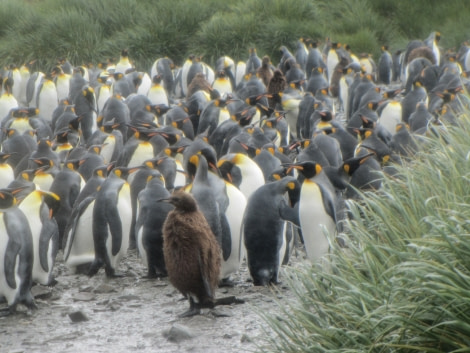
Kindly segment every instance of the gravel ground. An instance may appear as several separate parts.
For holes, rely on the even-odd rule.
[[[262,343],[267,325],[259,315],[257,310],[274,313],[278,311],[277,303],[293,299],[293,293],[284,285],[278,285],[276,292],[269,288],[252,286],[246,265],[233,277],[236,286],[219,288],[216,297],[235,296],[245,303],[219,306],[214,310],[205,310],[202,315],[186,318],[176,317],[188,309],[189,305],[167,280],[143,279],[146,270],[134,249],[121,263],[119,271],[125,274],[123,278],[107,279],[102,269],[93,279],[83,275],[71,274],[63,263],[60,251],[55,268],[58,284],[53,287],[34,286],[33,291],[39,310],[30,311],[20,305],[16,314],[0,318],[0,352],[10,353],[79,352],[217,352],[234,353],[255,351],[258,344]],[[306,261],[303,251],[291,257],[291,266],[296,266]],[[1,303],[0,308],[5,308],[7,304]]]

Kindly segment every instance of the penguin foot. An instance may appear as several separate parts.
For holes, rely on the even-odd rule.
[[[15,311],[16,310],[11,310],[11,308],[9,307],[5,308],[0,309],[0,317],[5,317],[10,315],[14,313]]]
[[[223,278],[219,283],[219,287],[228,287],[232,288],[235,287],[236,284],[237,283],[232,280],[228,278]]]
[[[245,301],[236,297],[237,296],[228,296],[226,297],[218,298],[216,299],[214,304],[215,306],[222,305],[242,304],[246,302]]]
[[[185,312],[177,316],[180,318],[191,317],[196,315],[200,315],[201,313],[201,309],[198,307],[193,307],[191,308]]]

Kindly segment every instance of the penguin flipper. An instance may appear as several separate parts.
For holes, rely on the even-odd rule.
[[[231,238],[232,238],[229,224],[226,216],[223,212],[220,215],[220,220],[222,239],[221,246],[222,250],[223,260],[226,261],[230,256],[232,249],[232,243]]]
[[[115,256],[120,252],[123,237],[122,230],[122,222],[121,224],[119,213],[116,207],[108,208],[107,213],[108,224],[112,239],[112,255]]]
[[[15,276],[15,272],[17,259],[21,248],[21,244],[19,240],[14,237],[9,237],[9,241],[5,250],[4,270],[7,283],[10,288],[16,289],[17,287]]]
[[[291,207],[287,204],[285,200],[282,200],[279,207],[279,212],[280,218],[281,218],[286,221],[290,222],[300,227],[300,220],[298,207],[298,203],[294,206],[296,207]]]
[[[73,244],[78,224],[79,221],[83,213],[87,208],[89,204],[95,200],[95,196],[89,196],[79,203],[79,205],[74,208],[70,217],[70,220],[72,220],[72,224],[66,226],[64,233],[64,242],[65,242],[64,247],[64,261],[67,261]],[[65,247],[68,243],[69,247]],[[68,239],[65,239],[66,236],[68,236]]]
[[[51,250],[52,256],[54,259],[58,249],[58,242],[59,234],[58,227],[56,221],[52,219],[46,222],[43,222],[43,226],[41,231],[39,243],[39,251],[40,263],[42,268],[45,272],[49,272],[48,258],[49,250]],[[52,246],[52,249],[49,249],[49,246]],[[52,238],[52,244],[50,243]]]
[[[337,224],[336,208],[333,199],[327,191],[322,188],[324,187],[320,187],[320,189],[322,196],[324,206],[325,210],[330,217],[334,220],[335,224]]]

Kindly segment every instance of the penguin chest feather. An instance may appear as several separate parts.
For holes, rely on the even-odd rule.
[[[316,261],[328,252],[329,248],[329,241],[327,237],[328,234],[333,235],[336,227],[334,219],[328,209],[325,205],[328,205],[328,194],[316,183],[307,179],[302,186],[301,195],[299,205],[299,218],[307,254],[308,258],[312,261]]]

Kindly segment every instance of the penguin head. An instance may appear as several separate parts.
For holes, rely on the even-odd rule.
[[[358,157],[354,157],[350,158],[343,163],[340,168],[345,173],[351,177],[354,173],[366,160],[375,155],[375,153],[368,153],[366,154]]]
[[[229,154],[220,159],[217,164],[218,169],[222,178],[235,186],[239,188],[242,182],[242,176],[241,169],[237,166],[237,162],[239,163],[243,157],[248,158],[248,157],[240,153],[235,154]]]
[[[114,167],[116,168],[112,169],[111,174],[112,174],[124,180],[126,180],[129,175],[137,171],[142,168],[142,166],[134,167],[133,168],[125,167],[119,166],[121,167]]]
[[[60,197],[56,194],[52,192],[48,192],[39,190],[36,191],[43,197],[44,203],[48,206],[49,210],[49,219],[51,219],[56,212],[57,212],[61,205],[60,201]]]
[[[7,209],[16,205],[17,204],[17,200],[15,196],[14,195],[13,190],[9,189],[0,189],[0,209]]]
[[[0,152],[0,164],[2,164],[6,163],[9,157],[14,153],[16,152],[10,153]]]
[[[173,193],[169,198],[165,199],[161,199],[160,201],[170,203],[175,206],[175,211],[185,213],[188,212],[194,212],[198,210],[197,202],[192,195],[182,190],[178,190]]]
[[[94,169],[92,175],[95,177],[102,178],[106,178],[108,174],[110,166],[108,165],[103,165],[105,166],[101,166]]]
[[[308,179],[312,178],[321,173],[322,169],[322,166],[318,163],[311,161],[306,161],[297,163],[291,165],[292,168],[296,169],[307,179]]]

